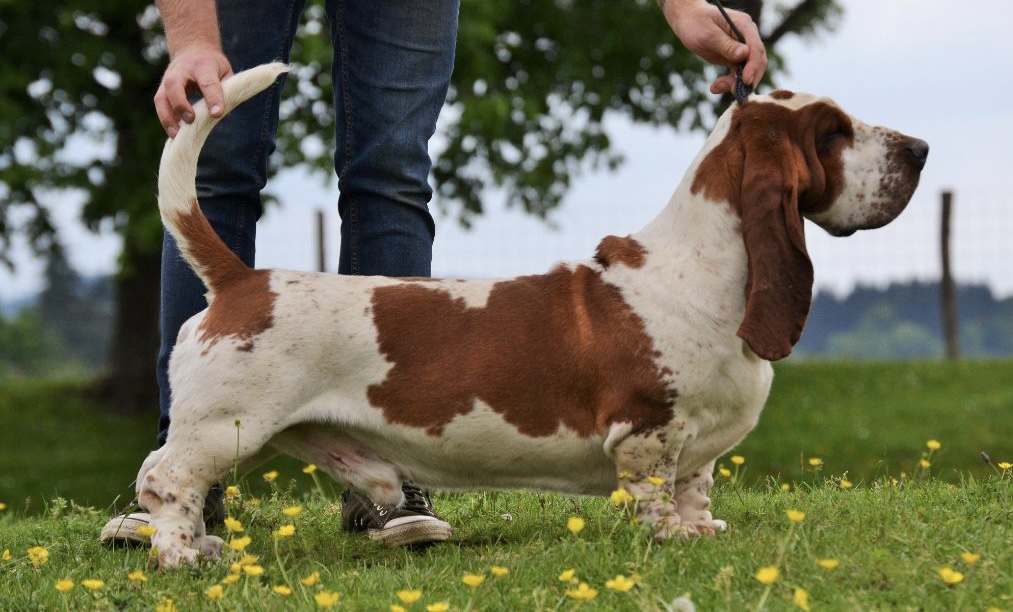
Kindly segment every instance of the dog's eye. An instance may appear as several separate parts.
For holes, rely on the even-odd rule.
[[[841,140],[850,138],[852,134],[850,129],[842,124],[838,124],[824,133],[820,139],[820,146],[826,148],[831,146]]]

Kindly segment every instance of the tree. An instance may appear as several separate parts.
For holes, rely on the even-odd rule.
[[[51,251],[55,242],[47,206],[54,206],[68,190],[84,195],[84,221],[93,227],[110,218],[123,239],[109,377],[102,394],[111,407],[149,410],[155,394],[150,366],[156,349],[160,225],[154,205],[155,173],[164,138],[150,104],[167,59],[156,11],[147,0],[0,0],[0,261],[5,257],[12,233],[22,231],[39,254]],[[455,210],[463,222],[483,211],[480,196],[487,183],[506,188],[510,201],[541,217],[556,206],[584,165],[615,167],[621,160],[612,150],[604,119],[607,113],[657,125],[699,127],[718,111],[704,93],[713,71],[679,46],[651,0],[585,0],[520,0],[504,2],[462,0],[458,60],[443,135],[446,146],[434,168],[438,206]],[[331,133],[329,57],[321,6],[311,5],[293,59],[299,66],[291,76],[283,111],[283,127],[275,167],[304,163],[330,174],[329,146],[306,146],[312,135]],[[736,3],[755,15],[779,19],[768,35],[768,50],[777,62],[775,44],[788,32],[810,34],[831,24],[840,11],[835,0],[799,0],[786,8],[765,6],[760,0]]]

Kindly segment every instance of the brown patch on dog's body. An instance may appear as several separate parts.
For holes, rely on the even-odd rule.
[[[371,309],[381,352],[393,364],[384,382],[368,387],[369,403],[383,410],[386,421],[425,429],[430,435],[439,435],[456,416],[470,413],[480,400],[526,436],[546,437],[565,427],[584,437],[603,432],[610,423],[631,422],[636,432],[667,424],[672,418],[675,393],[664,384],[665,372],[655,362],[656,352],[640,318],[630,310],[617,288],[604,282],[596,272],[583,265],[573,270],[558,268],[543,276],[527,276],[494,284],[484,307],[473,308],[444,290],[419,284],[402,284],[374,289]]]
[[[641,243],[629,236],[623,238],[615,236],[605,236],[598,245],[594,259],[605,269],[617,264],[621,264],[636,269],[643,265],[647,252]]]

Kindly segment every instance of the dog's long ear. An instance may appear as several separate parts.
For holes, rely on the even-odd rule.
[[[813,268],[806,249],[802,218],[798,206],[799,191],[807,171],[803,156],[788,140],[773,146],[768,141],[766,150],[747,150],[741,185],[741,230],[748,257],[745,316],[737,332],[756,354],[767,360],[774,361],[787,357],[800,337],[809,312],[812,296]]]

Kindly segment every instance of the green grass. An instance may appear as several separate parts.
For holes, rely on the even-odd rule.
[[[152,418],[100,415],[81,398],[74,383],[0,382],[0,498],[0,550],[10,550],[11,559],[0,561],[0,610],[105,609],[150,610],[170,598],[179,610],[296,610],[317,608],[312,596],[323,591],[339,592],[342,610],[388,610],[399,589],[419,588],[424,595],[410,610],[445,601],[455,609],[663,609],[678,596],[687,595],[700,610],[792,609],[795,588],[807,590],[812,610],[1013,610],[1013,472],[985,465],[978,456],[983,450],[996,461],[1013,461],[1013,366],[1010,362],[855,364],[795,363],[779,365],[773,393],[757,430],[734,452],[746,458],[741,467],[724,460],[734,477],[719,477],[713,494],[715,515],[730,522],[730,530],[715,537],[657,545],[606,500],[528,493],[439,494],[436,507],[456,528],[452,541],[421,551],[389,550],[339,531],[333,490],[319,491],[294,462],[273,463],[239,483],[244,495],[230,503],[230,513],[242,522],[265,574],[225,586],[222,600],[211,601],[205,592],[230,574],[228,562],[163,573],[147,568],[147,550],[108,550],[95,539],[115,496],[123,495],[151,441]],[[564,594],[575,586],[557,579],[567,568],[599,593],[588,605]],[[625,593],[605,588],[615,575],[637,576],[637,586]],[[781,577],[768,588],[753,578],[758,568],[777,565]],[[37,545],[49,550],[49,562],[33,568],[25,551]],[[947,586],[937,572],[945,566],[964,574],[960,583]],[[296,536],[275,541],[271,533],[287,522],[296,523]],[[568,517],[583,516],[587,526],[576,536],[565,528]],[[487,575],[482,585],[472,589],[460,580],[467,573]],[[258,475],[273,466],[283,475],[271,486]],[[280,512],[293,503],[306,506],[294,521]],[[794,524],[785,517],[788,508],[805,512],[806,520]],[[63,577],[76,582],[65,596],[53,587]],[[80,584],[89,578],[105,581],[101,590],[89,591]],[[817,559],[839,559],[836,570],[823,569]],[[282,583],[294,589],[287,598],[270,590]],[[321,579],[311,587],[298,581],[316,571]],[[146,582],[131,582],[129,572],[145,570]],[[973,565],[960,556],[968,551],[982,556]],[[937,439],[943,447],[930,453],[924,442]],[[491,576],[493,565],[510,569],[506,576]],[[807,463],[812,456],[824,460],[817,469]],[[844,476],[855,486],[841,488]]]

